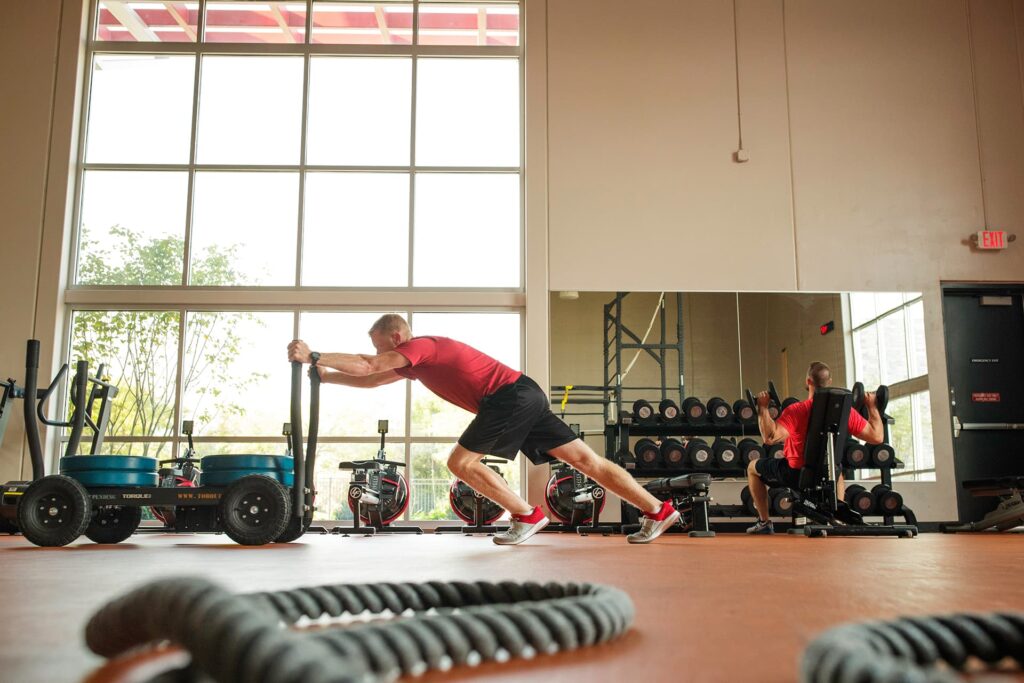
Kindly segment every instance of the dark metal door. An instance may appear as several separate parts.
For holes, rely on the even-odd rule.
[[[975,521],[994,507],[995,498],[974,498],[960,485],[967,480],[1024,474],[1024,304],[1022,287],[970,288],[944,287],[944,316],[954,442],[954,460],[957,483],[959,516],[962,521]]]

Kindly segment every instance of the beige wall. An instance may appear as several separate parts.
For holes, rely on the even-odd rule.
[[[687,290],[924,291],[938,483],[906,484],[908,502],[923,520],[955,517],[950,423],[942,330],[940,282],[944,280],[1017,281],[1024,279],[1024,251],[1019,242],[1001,254],[975,253],[964,243],[968,235],[986,225],[1024,235],[1023,0],[781,0],[737,0],[738,47],[734,53],[732,2],[649,0],[631,3],[628,14],[613,0],[561,0],[548,7],[549,197],[551,285],[554,290]],[[746,163],[733,163],[737,142],[736,52]],[[752,325],[740,338],[754,344],[760,332]],[[770,353],[764,360],[767,374],[776,373]],[[638,260],[666,267],[630,267]]]
[[[0,220],[5,288],[0,300],[0,317],[3,332],[0,336],[0,371],[22,383],[24,378],[25,342],[37,329],[36,312],[50,145],[51,126],[61,13],[61,0],[35,0],[31,2],[6,3],[3,20],[0,24]],[[15,405],[6,436],[0,448],[0,482],[29,475],[22,465],[24,431],[20,400]],[[46,340],[43,351],[44,355],[50,352],[53,340]]]

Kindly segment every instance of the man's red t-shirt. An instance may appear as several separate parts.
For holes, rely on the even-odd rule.
[[[777,425],[785,428],[789,434],[784,445],[784,453],[791,469],[801,469],[804,464],[804,448],[813,398],[789,406],[776,421]],[[851,410],[848,422],[848,431],[850,435],[855,437],[860,435],[869,424],[856,410]]]
[[[434,336],[423,336],[413,338],[393,349],[409,360],[410,365],[395,370],[399,375],[411,379],[418,379],[429,389],[440,397],[474,414],[478,413],[481,399],[493,393],[500,388],[519,379],[523,373],[514,370],[470,346],[449,338]]]

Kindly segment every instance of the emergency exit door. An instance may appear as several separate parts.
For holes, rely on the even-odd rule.
[[[1024,474],[1024,295],[1024,287],[974,287],[948,286],[943,289],[945,331],[959,516],[961,521],[976,521],[995,506],[995,498],[973,498],[961,485],[962,481]]]

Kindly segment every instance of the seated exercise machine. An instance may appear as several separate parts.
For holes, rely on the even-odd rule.
[[[798,489],[793,491],[793,513],[794,527],[789,533],[802,533],[810,537],[833,535],[846,536],[881,536],[914,537],[919,531],[913,524],[874,524],[865,522],[863,516],[837,497],[836,476],[842,446],[847,442],[849,413],[853,405],[853,394],[845,389],[827,388],[815,391],[804,449],[805,464],[801,469]],[[799,518],[808,519],[809,523],[797,525]]]
[[[62,546],[72,542],[84,533],[97,542],[115,543],[125,540],[137,529],[142,507],[173,508],[174,531],[223,532],[239,544],[250,545],[293,541],[307,531],[313,515],[313,480],[317,441],[319,404],[319,374],[310,372],[311,391],[309,436],[304,453],[301,435],[301,387],[302,363],[292,363],[291,392],[291,445],[295,457],[255,455],[220,455],[203,458],[199,486],[161,486],[156,457],[97,455],[73,455],[71,450],[60,462],[60,474],[42,477],[26,488],[17,507],[18,523],[27,539],[39,546]],[[85,395],[87,364],[80,360],[71,402]],[[71,435],[72,444],[79,438],[86,421],[84,410],[75,410]],[[34,420],[28,441],[34,458],[43,459]]]
[[[462,480],[457,479],[452,482],[449,492],[449,503],[456,516],[467,524],[463,526],[440,526],[435,529],[435,533],[462,533],[467,534],[482,533],[490,535],[507,529],[507,525],[498,526],[494,524],[505,512],[503,508],[474,490]],[[500,459],[484,458],[480,462],[501,476],[497,465],[508,462]]]
[[[331,532],[345,535],[356,534],[367,536],[383,533],[424,533],[420,527],[392,525],[404,514],[410,503],[410,490],[407,480],[397,469],[406,467],[406,462],[386,460],[385,439],[388,429],[388,420],[379,420],[380,447],[375,458],[367,460],[347,461],[339,464],[340,469],[353,470],[348,492],[348,505],[354,515],[352,527],[335,527]]]
[[[1000,497],[996,508],[988,513],[979,521],[962,524],[940,524],[940,530],[947,533],[962,532],[974,532],[992,529],[999,531],[1008,531],[1024,524],[1024,501],[1021,496],[1024,491],[1024,477],[1012,476],[1011,477],[991,478],[962,481],[962,487],[976,497]]]

